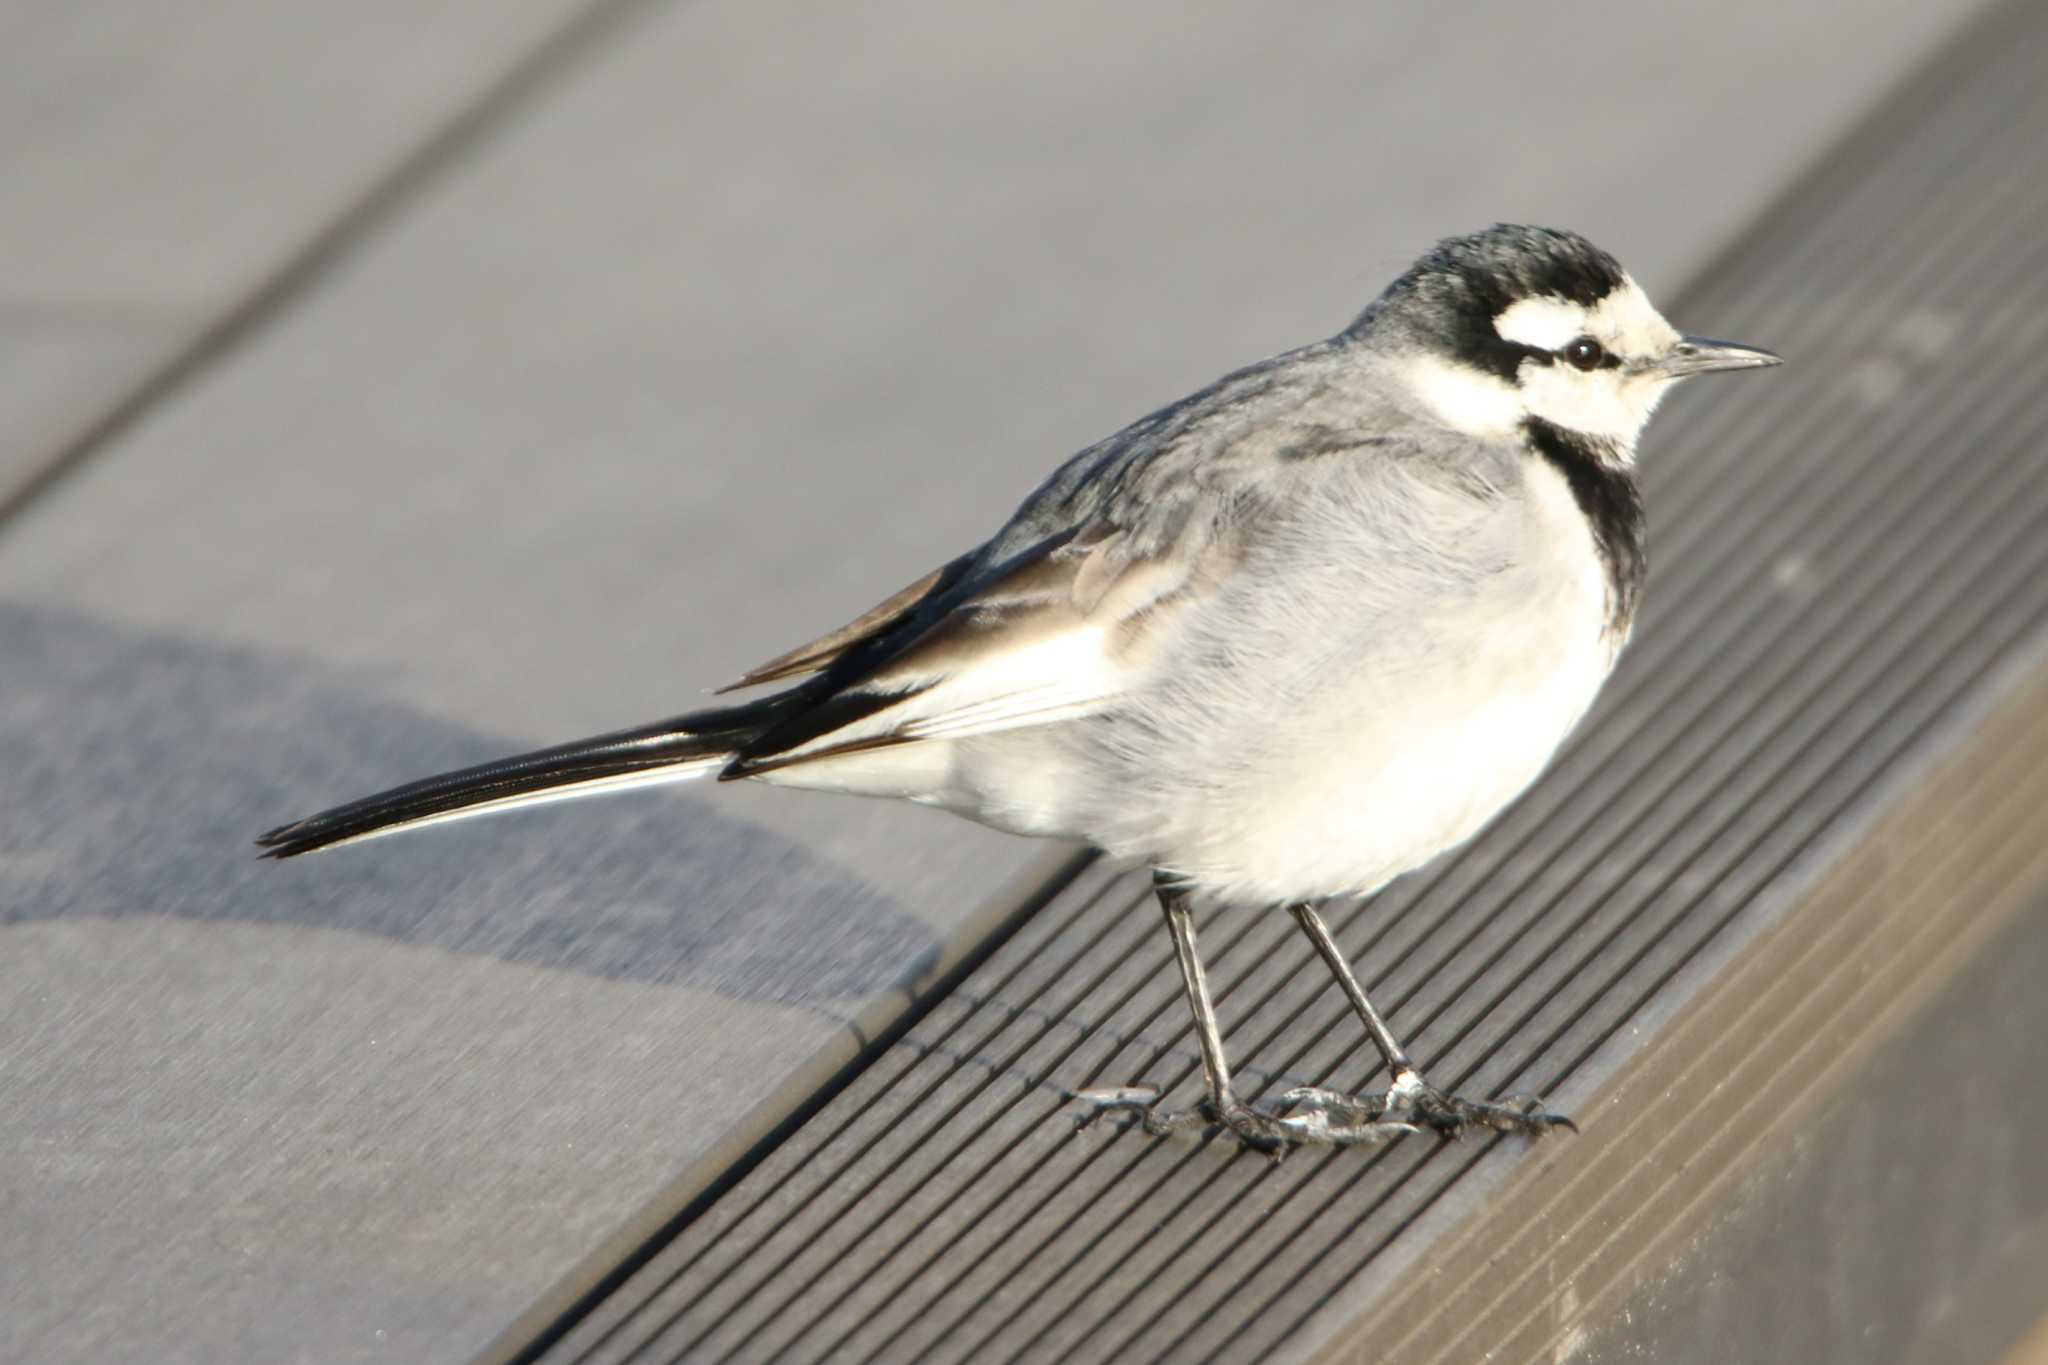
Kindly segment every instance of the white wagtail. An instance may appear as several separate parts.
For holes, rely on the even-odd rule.
[[[1215,1122],[1258,1150],[1477,1126],[1533,1136],[1566,1121],[1533,1101],[1467,1102],[1427,1086],[1358,985],[1317,911],[1328,898],[1369,892],[1466,840],[1533,781],[1592,701],[1629,635],[1645,574],[1644,514],[1632,458],[1639,433],[1667,388],[1692,374],[1777,364],[1770,352],[1678,334],[1612,257],[1571,232],[1507,225],[1438,243],[1337,336],[1239,370],[1086,449],[1062,465],[989,540],[907,586],[847,625],[752,669],[734,688],[811,676],[774,694],[427,779],[272,830],[259,841],[276,858],[487,811],[708,775],[923,802],[1014,833],[1078,840],[1152,869],[1198,1029],[1208,1096],[1195,1114],[1157,1115],[1151,1086],[1082,1093],[1098,1106],[1142,1108],[1152,1131]],[[1236,1096],[1194,939],[1193,901],[1286,905],[1342,987],[1385,1061],[1393,1084],[1378,1096],[1292,1090],[1271,1113]]]

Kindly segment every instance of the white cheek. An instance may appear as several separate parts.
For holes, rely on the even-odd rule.
[[[1411,388],[1448,428],[1476,435],[1498,435],[1516,428],[1526,412],[1517,390],[1503,380],[1474,368],[1429,356],[1420,356],[1407,363],[1406,379]]]
[[[1625,377],[1612,369],[1583,373],[1562,364],[1544,366],[1525,364],[1522,370],[1522,390],[1530,413],[1567,429],[1632,445],[1666,389],[1666,382],[1646,376]]]

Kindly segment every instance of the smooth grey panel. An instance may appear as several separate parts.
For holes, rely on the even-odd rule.
[[[167,355],[190,341],[197,327],[188,309],[157,307],[10,306],[0,301],[0,500],[13,493],[60,449],[88,428],[125,394],[142,384]]]
[[[782,835],[690,795],[553,812],[544,830],[520,816],[280,866],[253,857],[250,829],[313,779],[366,783],[403,761],[457,766],[503,745],[256,654],[0,603],[0,1225],[0,1360],[431,1360],[474,1350],[685,1157],[716,1142],[759,1091],[862,1005],[928,968],[937,947],[927,926]]]
[[[62,918],[227,920],[328,928],[600,977],[689,984],[735,997],[803,1005],[875,994],[929,970],[936,943],[927,927],[773,828],[745,821],[698,789],[453,825],[433,839],[390,840],[355,852],[277,863],[255,857],[249,830],[311,779],[369,784],[396,763],[465,767],[505,745],[332,685],[256,654],[95,624],[0,601],[9,684],[0,700],[0,765],[13,795],[9,858],[0,867],[0,926]],[[532,890],[542,884],[575,889],[558,904]],[[706,895],[705,882],[748,893],[753,899]]]
[[[236,296],[325,223],[438,124],[461,109],[583,0],[374,0],[340,6],[309,0],[209,0],[172,6],[93,0],[16,0],[0,8],[0,270],[0,300],[206,310]]]
[[[9,927],[0,959],[0,1094],[0,1208],[8,1253],[0,1259],[0,1356],[11,1362],[438,1361],[470,1353],[545,1286],[563,1258],[607,1233],[622,1214],[601,1189],[636,1190],[664,1175],[677,1148],[712,1141],[731,1118],[720,1085],[777,1065],[792,1007],[625,979],[594,979],[344,932],[257,923],[62,919]],[[680,1104],[670,1077],[687,1068],[701,1087]],[[562,1201],[561,1189],[592,1185],[601,1197]],[[703,1056],[696,1040],[716,1036],[716,1057]],[[488,1211],[491,1235],[477,1237],[477,1215]],[[486,1154],[478,1133],[505,1135]]]
[[[587,0],[380,0],[359,4],[218,0],[172,5],[19,0],[0,7],[0,502],[262,286],[396,165]]]

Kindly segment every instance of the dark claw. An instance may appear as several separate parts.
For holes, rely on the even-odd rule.
[[[1229,1130],[1245,1148],[1269,1154],[1276,1163],[1284,1158],[1288,1149],[1296,1143],[1282,1120],[1263,1114],[1241,1103],[1229,1101],[1219,1108],[1205,1101],[1203,1108],[1215,1122]]]
[[[1545,1111],[1534,1096],[1513,1096],[1505,1104],[1469,1101],[1426,1087],[1413,1096],[1412,1111],[1415,1119],[1447,1137],[1456,1137],[1473,1128],[1484,1128],[1506,1134],[1536,1138],[1556,1127],[1563,1127],[1577,1133],[1576,1127],[1568,1118]]]
[[[1567,1116],[1546,1110],[1541,1097],[1524,1092],[1519,1092],[1503,1098],[1503,1103],[1518,1105],[1527,1117],[1542,1124],[1545,1128],[1556,1127],[1563,1128],[1576,1135],[1580,1132],[1574,1121]]]

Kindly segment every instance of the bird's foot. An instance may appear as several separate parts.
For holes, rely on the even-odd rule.
[[[1270,1155],[1276,1162],[1295,1147],[1313,1144],[1341,1146],[1375,1143],[1420,1129],[1404,1118],[1372,1119],[1347,1115],[1344,1121],[1333,1124],[1324,1110],[1311,1104],[1307,1113],[1269,1113],[1245,1104],[1227,1090],[1220,1101],[1207,1097],[1190,1110],[1162,1112],[1155,1107],[1161,1095],[1156,1086],[1138,1085],[1071,1092],[1070,1097],[1093,1106],[1076,1124],[1083,1128],[1108,1111],[1135,1112],[1137,1126],[1156,1136],[1220,1128],[1230,1133],[1242,1147]]]
[[[1397,1125],[1409,1131],[1430,1131],[1453,1138],[1478,1129],[1534,1138],[1558,1127],[1578,1132],[1570,1118],[1546,1110],[1537,1097],[1517,1094],[1500,1103],[1470,1101],[1447,1094],[1425,1083],[1417,1071],[1402,1071],[1391,1088],[1382,1094],[1352,1096],[1315,1087],[1302,1087],[1283,1093],[1280,1100],[1296,1109],[1306,1110],[1301,1119],[1319,1118],[1329,1127],[1332,1142],[1371,1141],[1378,1137],[1348,1137],[1353,1132],[1373,1133]]]

